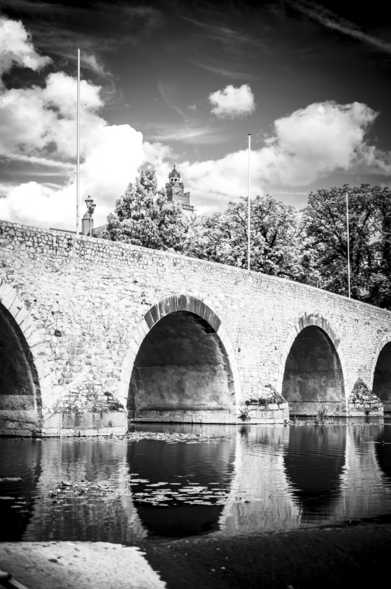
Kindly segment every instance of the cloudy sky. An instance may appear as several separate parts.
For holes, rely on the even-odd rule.
[[[181,0],[144,1],[122,0],[0,0],[0,218],[28,224],[74,229],[75,209],[76,97],[77,48],[82,49],[81,198],[91,195],[97,204],[96,225],[102,224],[129,181],[133,181],[141,165],[154,164],[162,188],[172,165],[176,163],[198,213],[221,210],[228,201],[247,194],[247,135],[252,133],[252,195],[269,193],[281,201],[300,207],[305,206],[309,192],[318,188],[363,183],[391,185],[391,25],[384,2],[373,1],[361,11],[342,2],[313,2],[308,0],[238,1],[217,2]]]

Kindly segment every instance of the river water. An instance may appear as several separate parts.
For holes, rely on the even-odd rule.
[[[391,424],[371,424],[312,426],[214,426],[168,425],[142,426],[141,430],[198,434],[199,439],[184,441],[101,439],[22,439],[4,438],[0,440],[0,540],[79,540],[106,541],[125,544],[207,534],[224,535],[252,534],[258,532],[315,526],[347,524],[364,520],[391,521]]]

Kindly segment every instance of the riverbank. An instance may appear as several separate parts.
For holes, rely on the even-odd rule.
[[[218,535],[144,544],[137,547],[126,547],[109,543],[72,542],[0,543],[0,569],[8,571],[29,589],[68,589],[72,587],[79,589],[162,589],[232,589],[236,588],[289,589],[310,589],[322,587],[344,588],[348,587],[367,588],[388,579],[391,547],[391,525],[387,523],[370,523],[338,527],[321,528],[258,534],[253,536],[224,538]]]

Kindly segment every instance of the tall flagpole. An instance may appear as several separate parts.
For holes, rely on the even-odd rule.
[[[351,296],[351,292],[350,281],[351,281],[350,274],[350,247],[349,226],[349,218],[348,197],[348,193],[346,192],[346,214],[347,236],[347,260],[348,282],[348,295],[349,299]]]
[[[77,167],[76,190],[76,234],[78,235],[80,232],[80,49],[78,49],[78,59],[77,82]]]
[[[250,271],[251,267],[251,257],[250,230],[250,214],[251,210],[250,203],[250,164],[251,142],[251,134],[248,134],[248,225],[247,229],[248,239],[248,245],[247,243],[248,249],[248,271]]]

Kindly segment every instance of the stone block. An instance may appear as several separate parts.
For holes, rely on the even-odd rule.
[[[37,331],[33,331],[28,337],[28,343],[30,347],[33,347],[42,344],[41,339]]]
[[[132,374],[130,369],[127,368],[129,367],[123,367],[120,377],[120,381],[123,382],[127,383],[128,385],[129,386],[131,378],[131,374]]]
[[[18,311],[14,316],[15,321],[19,324],[19,327],[21,325],[25,318],[29,316],[29,314],[25,307],[23,306],[21,306]]]
[[[8,285],[3,283],[0,288],[0,301],[5,307],[8,311],[10,309],[14,301],[17,296],[17,293]]]
[[[36,402],[33,395],[10,395],[2,394],[0,397],[0,410],[6,410],[19,411],[23,412],[27,410],[28,411],[35,411]]]

